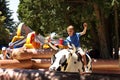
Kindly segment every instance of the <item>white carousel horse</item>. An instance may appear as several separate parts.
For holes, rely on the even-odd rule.
[[[57,52],[52,58],[51,67],[50,65],[49,70],[61,71],[70,72],[80,72],[80,73],[84,72],[84,68],[83,67],[84,65],[82,61],[82,58],[79,57],[81,56],[76,53],[76,49],[74,45],[71,45],[74,47],[70,49],[64,49]],[[87,66],[89,71],[91,71],[91,61],[92,61],[89,55],[86,54],[87,62]]]

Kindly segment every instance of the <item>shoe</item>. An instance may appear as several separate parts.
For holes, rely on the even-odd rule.
[[[89,68],[85,68],[85,73],[90,73],[93,72],[87,69]]]

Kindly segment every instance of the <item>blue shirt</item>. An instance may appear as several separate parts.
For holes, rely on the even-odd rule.
[[[80,47],[80,33],[74,33],[72,36],[68,36],[65,41],[75,45],[75,47]]]

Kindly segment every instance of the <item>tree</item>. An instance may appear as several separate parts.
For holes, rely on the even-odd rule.
[[[104,28],[106,28],[104,22],[105,24],[105,18],[104,20],[105,15],[103,14],[105,14],[105,10],[104,10],[106,6],[106,5],[105,5],[103,0],[99,1],[90,0],[86,1],[82,0],[84,1],[80,1],[74,0],[75,1],[70,0],[73,2],[71,3],[77,4],[72,6],[74,7],[72,8],[75,8],[75,10],[79,11],[74,14],[76,17],[73,19],[71,20],[76,20],[78,18],[82,18],[77,20],[79,21],[75,21],[74,23],[76,24],[75,22],[87,20],[92,26],[88,26],[90,27],[88,33],[89,31],[89,35],[87,35],[87,39],[83,41],[86,41],[87,44],[85,45],[89,45],[88,44],[92,45],[92,48],[93,46],[95,50],[95,47],[100,51],[102,59],[103,58],[110,58],[110,52],[108,48],[108,44],[109,44],[107,41],[107,36],[106,38],[107,34],[106,36],[107,30]],[[94,42],[96,44],[98,45],[96,45],[89,44]],[[76,16],[78,13],[81,17]],[[78,5],[78,8],[76,8],[76,6],[77,5]],[[107,2],[108,1],[104,2],[107,3]],[[102,6],[102,7],[100,6],[101,4]],[[79,13],[82,12],[81,14]],[[104,4],[105,6],[103,6]],[[79,22],[78,24],[80,24]],[[80,30],[79,28],[78,30]],[[69,3],[69,0],[68,1]],[[73,15],[72,16],[73,18]],[[87,43],[88,42],[90,43]]]
[[[79,7],[81,5],[83,7],[84,11],[81,11],[81,8],[79,8],[79,12],[80,10],[79,14],[81,12],[83,13],[81,14],[82,18],[87,19],[87,21],[91,23],[91,25],[92,25],[94,26],[90,27],[90,31],[89,34],[91,33],[93,34],[91,34],[92,38],[90,42],[98,44],[97,46],[96,44],[96,46],[99,50],[101,54],[101,57],[104,58],[110,58],[112,54],[112,48],[114,47],[113,44],[115,43],[112,43],[112,39],[115,38],[111,35],[113,35],[114,31],[111,30],[114,28],[113,21],[114,20],[110,17],[114,16],[111,14],[113,14],[113,10],[110,9],[112,9],[111,6],[111,2],[106,0],[107,1],[101,0],[80,0],[82,1],[76,0],[68,0],[68,2],[74,4],[78,5],[79,3]],[[117,34],[119,29],[117,27],[117,32],[116,32]],[[119,43],[116,44],[119,45]],[[74,7],[77,9],[75,6]],[[93,46],[94,48],[94,45],[92,45]],[[75,18],[74,19],[75,21]],[[93,28],[94,27],[96,28]],[[118,35],[119,37],[119,34]]]
[[[3,25],[4,25],[4,27],[10,30],[11,31],[12,31],[14,26],[13,25],[14,23],[12,17],[11,19],[12,13],[12,12],[8,7],[9,4],[7,3],[10,1],[4,0],[0,0],[0,11],[3,13],[1,15],[6,17],[6,18]]]
[[[33,30],[40,29],[42,32],[39,33],[42,33],[44,31],[44,34],[56,31],[59,31],[60,30],[61,32],[66,24],[64,21],[63,14],[65,13],[62,13],[63,11],[62,7],[61,9],[60,1],[58,0],[20,0],[19,9],[18,8],[19,20],[20,18],[21,22],[25,22],[25,24],[26,24],[32,28]]]
[[[89,26],[86,34],[85,37],[81,37],[81,42],[83,47],[91,48],[96,49],[100,52],[102,58],[111,58],[112,56],[112,50],[114,43],[113,44],[114,37],[114,33],[113,29],[115,28],[114,26],[113,19],[111,19],[115,17],[113,14],[114,10],[112,9],[111,4],[112,0],[39,0],[20,0],[20,3],[18,11],[19,15],[19,19],[23,22],[24,22],[34,30],[35,30],[39,29],[43,31],[40,33],[44,32],[43,34],[49,33],[53,31],[57,32],[63,36],[67,36],[62,33],[66,33],[66,27],[71,24],[74,26],[76,31],[82,31],[83,27],[81,27],[83,22],[85,21],[87,22]],[[119,12],[117,15],[120,13],[120,8],[117,8]],[[120,22],[120,18],[119,15],[117,21],[119,20]],[[118,33],[119,31],[115,32]],[[120,34],[117,35],[120,36]],[[119,30],[118,27],[117,29]]]
[[[104,18],[103,12],[101,8],[100,6],[99,8],[99,5],[97,3],[93,2],[93,7],[96,15],[96,19],[98,22],[96,25],[97,27],[99,39],[100,45],[100,52],[102,57],[105,58],[109,58],[110,56],[109,57],[109,52],[108,48],[107,43],[105,32]]]
[[[0,44],[5,45],[7,42],[8,44],[9,38],[8,39],[9,35],[9,31],[5,28],[3,26],[4,22],[6,18],[5,16],[2,16],[2,12],[0,10]]]
[[[0,0],[0,44],[5,45],[9,42],[9,30],[12,30],[13,28],[13,22],[14,24],[13,19],[11,19],[12,12],[9,10],[8,5],[8,1],[4,0]]]
[[[113,8],[114,12],[114,16],[115,28],[115,54],[116,52],[115,57],[118,58],[119,44],[119,34],[118,31],[119,33],[119,29],[118,26],[119,28],[118,19],[118,9],[117,9],[119,6],[119,2],[117,0],[113,0],[112,3]]]

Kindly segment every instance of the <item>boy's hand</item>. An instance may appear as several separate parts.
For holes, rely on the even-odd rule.
[[[79,33],[82,35],[86,34],[87,27],[87,23],[83,23],[83,27],[84,27],[83,31]]]
[[[85,28],[87,28],[87,23],[84,23],[83,26]]]

